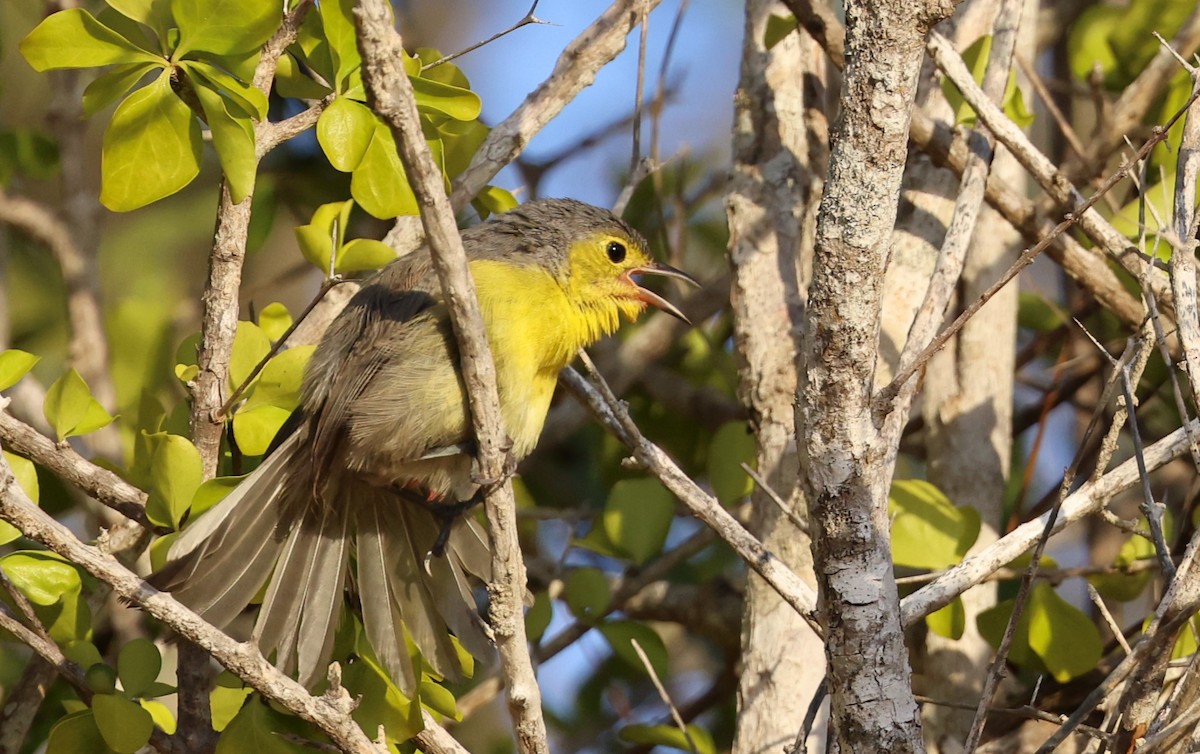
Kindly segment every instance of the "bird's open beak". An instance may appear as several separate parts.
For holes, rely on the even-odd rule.
[[[653,262],[647,265],[630,270],[630,275],[654,275],[675,278],[686,282],[696,287],[700,287],[699,283],[689,275],[678,269],[663,263]],[[677,318],[687,324],[692,324],[688,318],[674,305],[654,292],[649,290],[634,282],[638,297],[642,301],[659,309]]]

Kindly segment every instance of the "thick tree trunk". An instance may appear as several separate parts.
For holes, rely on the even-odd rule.
[[[826,633],[833,741],[841,752],[923,752],[918,711],[913,695],[891,561],[887,497],[896,455],[896,438],[883,437],[884,417],[875,416],[871,404],[875,359],[879,342],[882,287],[907,151],[908,124],[928,28],[954,10],[952,3],[870,0],[847,3],[846,66],[841,100],[842,114],[832,133],[829,178],[820,207],[804,349],[804,375],[798,408],[799,442],[813,529],[816,570],[823,600],[822,623]]]

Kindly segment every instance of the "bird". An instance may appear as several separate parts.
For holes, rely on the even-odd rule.
[[[474,600],[474,584],[491,576],[488,534],[465,510],[480,499],[486,482],[474,474],[472,431],[456,342],[428,247],[392,261],[366,281],[324,333],[305,370],[298,406],[277,434],[264,460],[218,504],[186,525],[169,548],[167,562],[148,579],[221,629],[229,626],[267,586],[250,638],[277,667],[311,688],[328,667],[339,622],[355,596],[368,643],[399,689],[411,697],[421,677],[406,644],[407,635],[435,674],[455,680],[461,671],[451,632],[473,657],[488,657],[493,642]],[[697,285],[690,275],[652,258],[647,242],[637,231],[610,211],[571,199],[531,200],[461,232],[494,362],[500,403],[514,464],[534,450],[561,371],[585,348],[652,306],[687,322],[679,308],[637,282],[642,275],[665,276]]]

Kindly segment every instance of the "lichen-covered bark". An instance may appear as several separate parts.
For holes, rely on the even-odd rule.
[[[829,174],[819,214],[803,356],[804,379],[798,401],[798,436],[814,538],[814,558],[821,591],[831,698],[831,723],[835,743],[842,752],[922,752],[919,712],[912,694],[908,660],[899,619],[897,591],[892,572],[886,499],[896,453],[893,442],[881,442],[882,419],[871,411],[872,384],[879,338],[882,285],[906,157],[909,118],[928,28],[953,10],[953,3],[867,0],[847,3],[846,67],[841,99],[842,113],[832,132]]]
[[[750,408],[757,446],[756,467],[797,516],[805,515],[795,448],[794,404],[797,382],[796,362],[803,317],[801,257],[811,254],[815,195],[819,181],[808,164],[810,149],[826,149],[822,139],[808,128],[814,117],[823,122],[824,53],[807,35],[793,34],[767,52],[762,41],[773,0],[751,0],[747,4],[741,78],[736,98],[733,140],[734,164],[727,204],[730,233],[731,290],[741,401]],[[733,749],[734,754],[778,752],[782,741],[792,741],[824,674],[822,640],[764,580],[752,574],[748,581],[742,632],[742,671],[738,688],[738,723]],[[752,497],[751,529],[769,550],[815,587],[809,537],[759,488]]]

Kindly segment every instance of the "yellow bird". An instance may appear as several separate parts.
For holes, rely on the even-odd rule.
[[[188,525],[169,551],[169,562],[150,579],[219,627],[227,626],[270,581],[251,636],[264,654],[307,686],[325,675],[349,584],[357,595],[368,641],[401,689],[411,695],[419,678],[406,648],[405,632],[434,671],[454,679],[460,669],[449,631],[476,657],[490,652],[489,632],[477,613],[471,579],[491,576],[487,535],[470,518],[458,515],[480,496],[472,470],[474,447],[454,335],[427,248],[399,259],[368,280],[328,329],[305,372],[300,406],[279,433],[266,460],[212,510]],[[538,440],[560,372],[582,348],[617,329],[623,316],[631,321],[649,304],[687,321],[671,303],[636,283],[635,275],[663,275],[695,283],[687,274],[651,259],[645,239],[614,214],[575,200],[535,200],[462,233],[495,363],[501,407],[515,460],[528,456]]]

